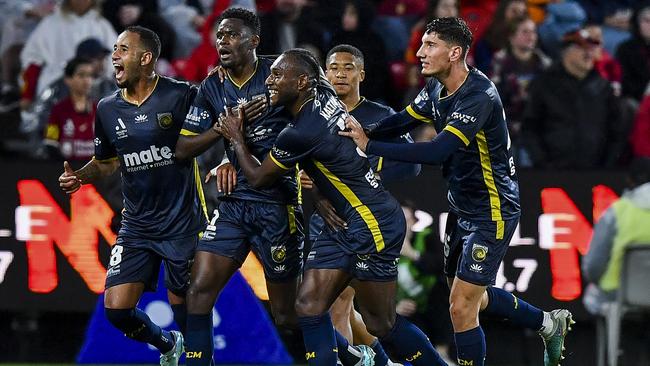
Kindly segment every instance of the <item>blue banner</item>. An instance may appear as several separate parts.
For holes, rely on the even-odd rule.
[[[286,350],[268,313],[239,272],[237,272],[222,292],[213,312],[215,358],[216,364],[251,364],[260,365],[264,364],[281,365],[293,364],[293,360]],[[159,352],[148,345],[127,338],[107,321],[104,315],[103,300],[103,294],[98,300],[93,316],[89,324],[85,340],[76,361],[83,364],[102,363],[158,363]],[[173,313],[168,303],[161,270],[157,292],[144,294],[138,307],[147,313],[153,322],[167,330],[178,329],[173,320]]]

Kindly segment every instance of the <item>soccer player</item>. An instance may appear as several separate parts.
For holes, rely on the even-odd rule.
[[[190,264],[198,239],[198,234],[204,227],[206,221],[201,189],[196,164],[191,161],[177,161],[172,153],[195,91],[189,84],[158,76],[154,71],[161,45],[158,36],[151,30],[137,26],[128,28],[117,38],[112,56],[117,84],[121,89],[99,102],[95,122],[95,157],[82,168],[73,172],[67,162],[63,163],[65,172],[59,178],[61,189],[70,194],[79,189],[81,184],[91,183],[120,169],[124,204],[122,224],[115,244],[112,249],[107,273],[104,305],[107,319],[128,337],[138,341],[149,343],[161,352],[160,364],[166,366],[177,365],[183,350],[183,335],[176,331],[166,332],[151,321],[147,314],[136,307],[143,291],[155,290],[161,261],[165,269],[165,282],[177,325],[184,332],[186,312],[184,300],[190,277]]]
[[[326,76],[349,113],[362,123],[371,123],[382,119],[395,113],[392,108],[366,99],[360,95],[360,83],[365,79],[364,62],[364,54],[354,46],[344,44],[333,47],[326,55]],[[350,349],[347,343],[352,343],[353,337],[358,343],[370,346],[375,353],[374,358],[375,366],[383,366],[391,363],[377,339],[368,332],[359,314],[353,309],[354,289],[348,286],[335,302],[330,310],[334,326],[338,331],[337,338],[338,356],[347,363],[352,364],[360,358],[356,351],[346,352]],[[368,159],[371,167],[375,173],[384,183],[395,180],[416,176],[420,170],[420,165],[396,162],[389,160],[385,160],[381,157],[368,155]],[[324,211],[324,215],[330,228],[337,228],[339,219],[328,200],[319,197],[317,205],[319,211]],[[324,221],[318,213],[314,213],[310,218],[309,233],[312,242],[316,241],[319,235],[324,228]],[[401,143],[409,143],[413,140],[406,134],[392,140]]]
[[[345,125],[351,130],[339,133],[351,137],[362,151],[400,161],[443,165],[443,172],[449,184],[448,196],[450,211],[445,236],[445,270],[451,290],[450,299],[450,312],[455,333],[459,365],[483,366],[486,353],[485,337],[478,320],[479,310],[512,320],[517,324],[539,332],[545,343],[544,364],[548,366],[559,364],[564,346],[564,339],[572,321],[571,313],[566,310],[543,311],[501,289],[493,287],[497,272],[519,220],[520,213],[518,184],[513,160],[509,152],[510,145],[503,108],[496,87],[483,73],[466,65],[466,55],[472,40],[472,35],[465,22],[459,18],[440,18],[429,22],[417,55],[421,59],[423,75],[432,77],[416,99],[403,111],[379,122],[369,128],[371,137],[376,138],[402,134],[421,122],[432,123],[438,134],[432,142],[409,144],[398,144],[369,140],[360,124],[350,119]]]
[[[350,282],[354,286],[361,313],[370,333],[380,338],[383,344],[397,350],[398,354],[415,365],[445,365],[424,334],[415,326],[395,313],[397,262],[405,231],[405,219],[399,203],[387,192],[376,178],[365,156],[359,154],[353,142],[337,135],[337,131],[343,128],[347,114],[328,82],[319,78],[322,73],[317,60],[306,50],[295,49],[284,52],[273,64],[266,83],[269,89],[271,106],[282,106],[293,116],[292,122],[279,135],[269,155],[260,163],[247,146],[243,134],[243,115],[235,115],[228,109],[226,115],[220,117],[220,132],[230,140],[242,171],[250,184],[256,187],[271,186],[299,163],[347,224],[340,230],[323,230],[309,253],[296,304],[296,309],[305,341],[307,362],[311,365],[337,365],[336,336],[328,310],[339,294]]]
[[[298,187],[295,171],[285,171],[275,184],[262,189],[254,186],[240,173],[233,191],[223,198],[197,247],[187,299],[188,305],[188,331],[186,339],[188,365],[209,365],[212,360],[213,342],[212,310],[218,295],[252,249],[263,265],[272,312],[276,324],[282,328],[299,328],[294,306],[302,265],[303,234],[302,211],[298,199]],[[218,117],[225,109],[244,105],[253,106],[247,111],[249,116],[263,112],[246,127],[246,141],[256,156],[261,159],[268,154],[277,136],[289,121],[290,116],[284,107],[266,108],[267,89],[264,82],[270,72],[271,60],[255,55],[260,41],[260,26],[258,17],[246,9],[230,8],[221,15],[216,32],[216,44],[226,76],[222,83],[216,73],[204,80],[186,118],[176,149],[177,159],[196,156],[212,145],[220,136],[214,125]],[[226,151],[234,167],[239,170],[239,160],[234,155],[230,146]]]

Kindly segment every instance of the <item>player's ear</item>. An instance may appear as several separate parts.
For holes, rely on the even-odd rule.
[[[260,40],[260,36],[258,35],[253,35],[251,38],[251,49],[255,49],[259,46]]]
[[[362,82],[364,81],[365,77],[365,71],[366,70],[362,69],[359,74],[359,81]]]
[[[140,62],[141,66],[144,66],[151,63],[153,59],[153,55],[152,52],[148,51],[144,51],[140,58]]]
[[[308,88],[309,86],[309,78],[307,74],[303,74],[299,76],[298,77],[298,90],[301,91]]]
[[[459,60],[462,58],[463,51],[462,47],[458,46],[453,46],[450,51],[449,55],[451,63]]]

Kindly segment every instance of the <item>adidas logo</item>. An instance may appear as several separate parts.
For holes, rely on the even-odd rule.
[[[369,268],[368,264],[364,262],[357,262],[356,264],[356,268],[363,271],[367,271]]]
[[[142,114],[135,117],[135,122],[137,123],[141,123],[146,122],[148,118],[147,115],[143,114]]]
[[[475,272],[479,272],[480,273],[483,269],[481,265],[475,263],[470,266],[470,270]]]

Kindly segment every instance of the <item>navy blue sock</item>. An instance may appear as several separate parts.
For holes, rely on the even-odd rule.
[[[146,313],[137,308],[127,309],[113,309],[105,308],[105,314],[107,318],[115,327],[121,331],[128,337],[135,340],[151,344],[158,349],[161,353],[165,353],[171,350],[174,345],[174,340],[172,335],[168,332],[163,330],[158,326],[152,322]]]
[[[338,351],[338,356],[340,360],[344,366],[354,365],[360,360],[361,356],[360,352],[357,351],[355,347],[350,345],[347,339],[341,334],[335,330],[336,343]]]
[[[213,334],[212,313],[208,314],[187,314],[187,331],[185,339],[186,355],[186,366],[211,366],[214,347],[213,342]]]
[[[388,364],[389,359],[386,353],[378,339],[374,339],[376,340],[372,343],[370,347],[374,350],[375,354],[374,360],[375,364],[375,366],[384,366]]]
[[[459,365],[483,366],[484,364],[486,353],[486,349],[485,336],[481,327],[477,327],[460,333],[455,333],[455,343],[456,341],[458,359],[457,360]]]
[[[395,350],[400,357],[416,366],[421,365],[431,366],[438,365],[447,365],[434,348],[427,337],[418,327],[399,315],[397,315],[395,323],[388,335],[382,337],[381,341],[388,349]]]
[[[306,351],[306,359],[309,366],[335,366],[337,362],[336,337],[332,321],[329,312],[318,316],[299,317],[299,323],[303,333]]]
[[[187,308],[186,304],[178,304],[174,305],[171,305],[172,310],[175,321],[181,333],[184,335],[186,334],[187,324]]]
[[[543,311],[528,303],[516,297],[512,294],[502,289],[494,287],[487,287],[488,300],[488,306],[484,309],[484,313],[498,316],[509,320],[518,325],[537,331],[541,329],[544,317]]]

